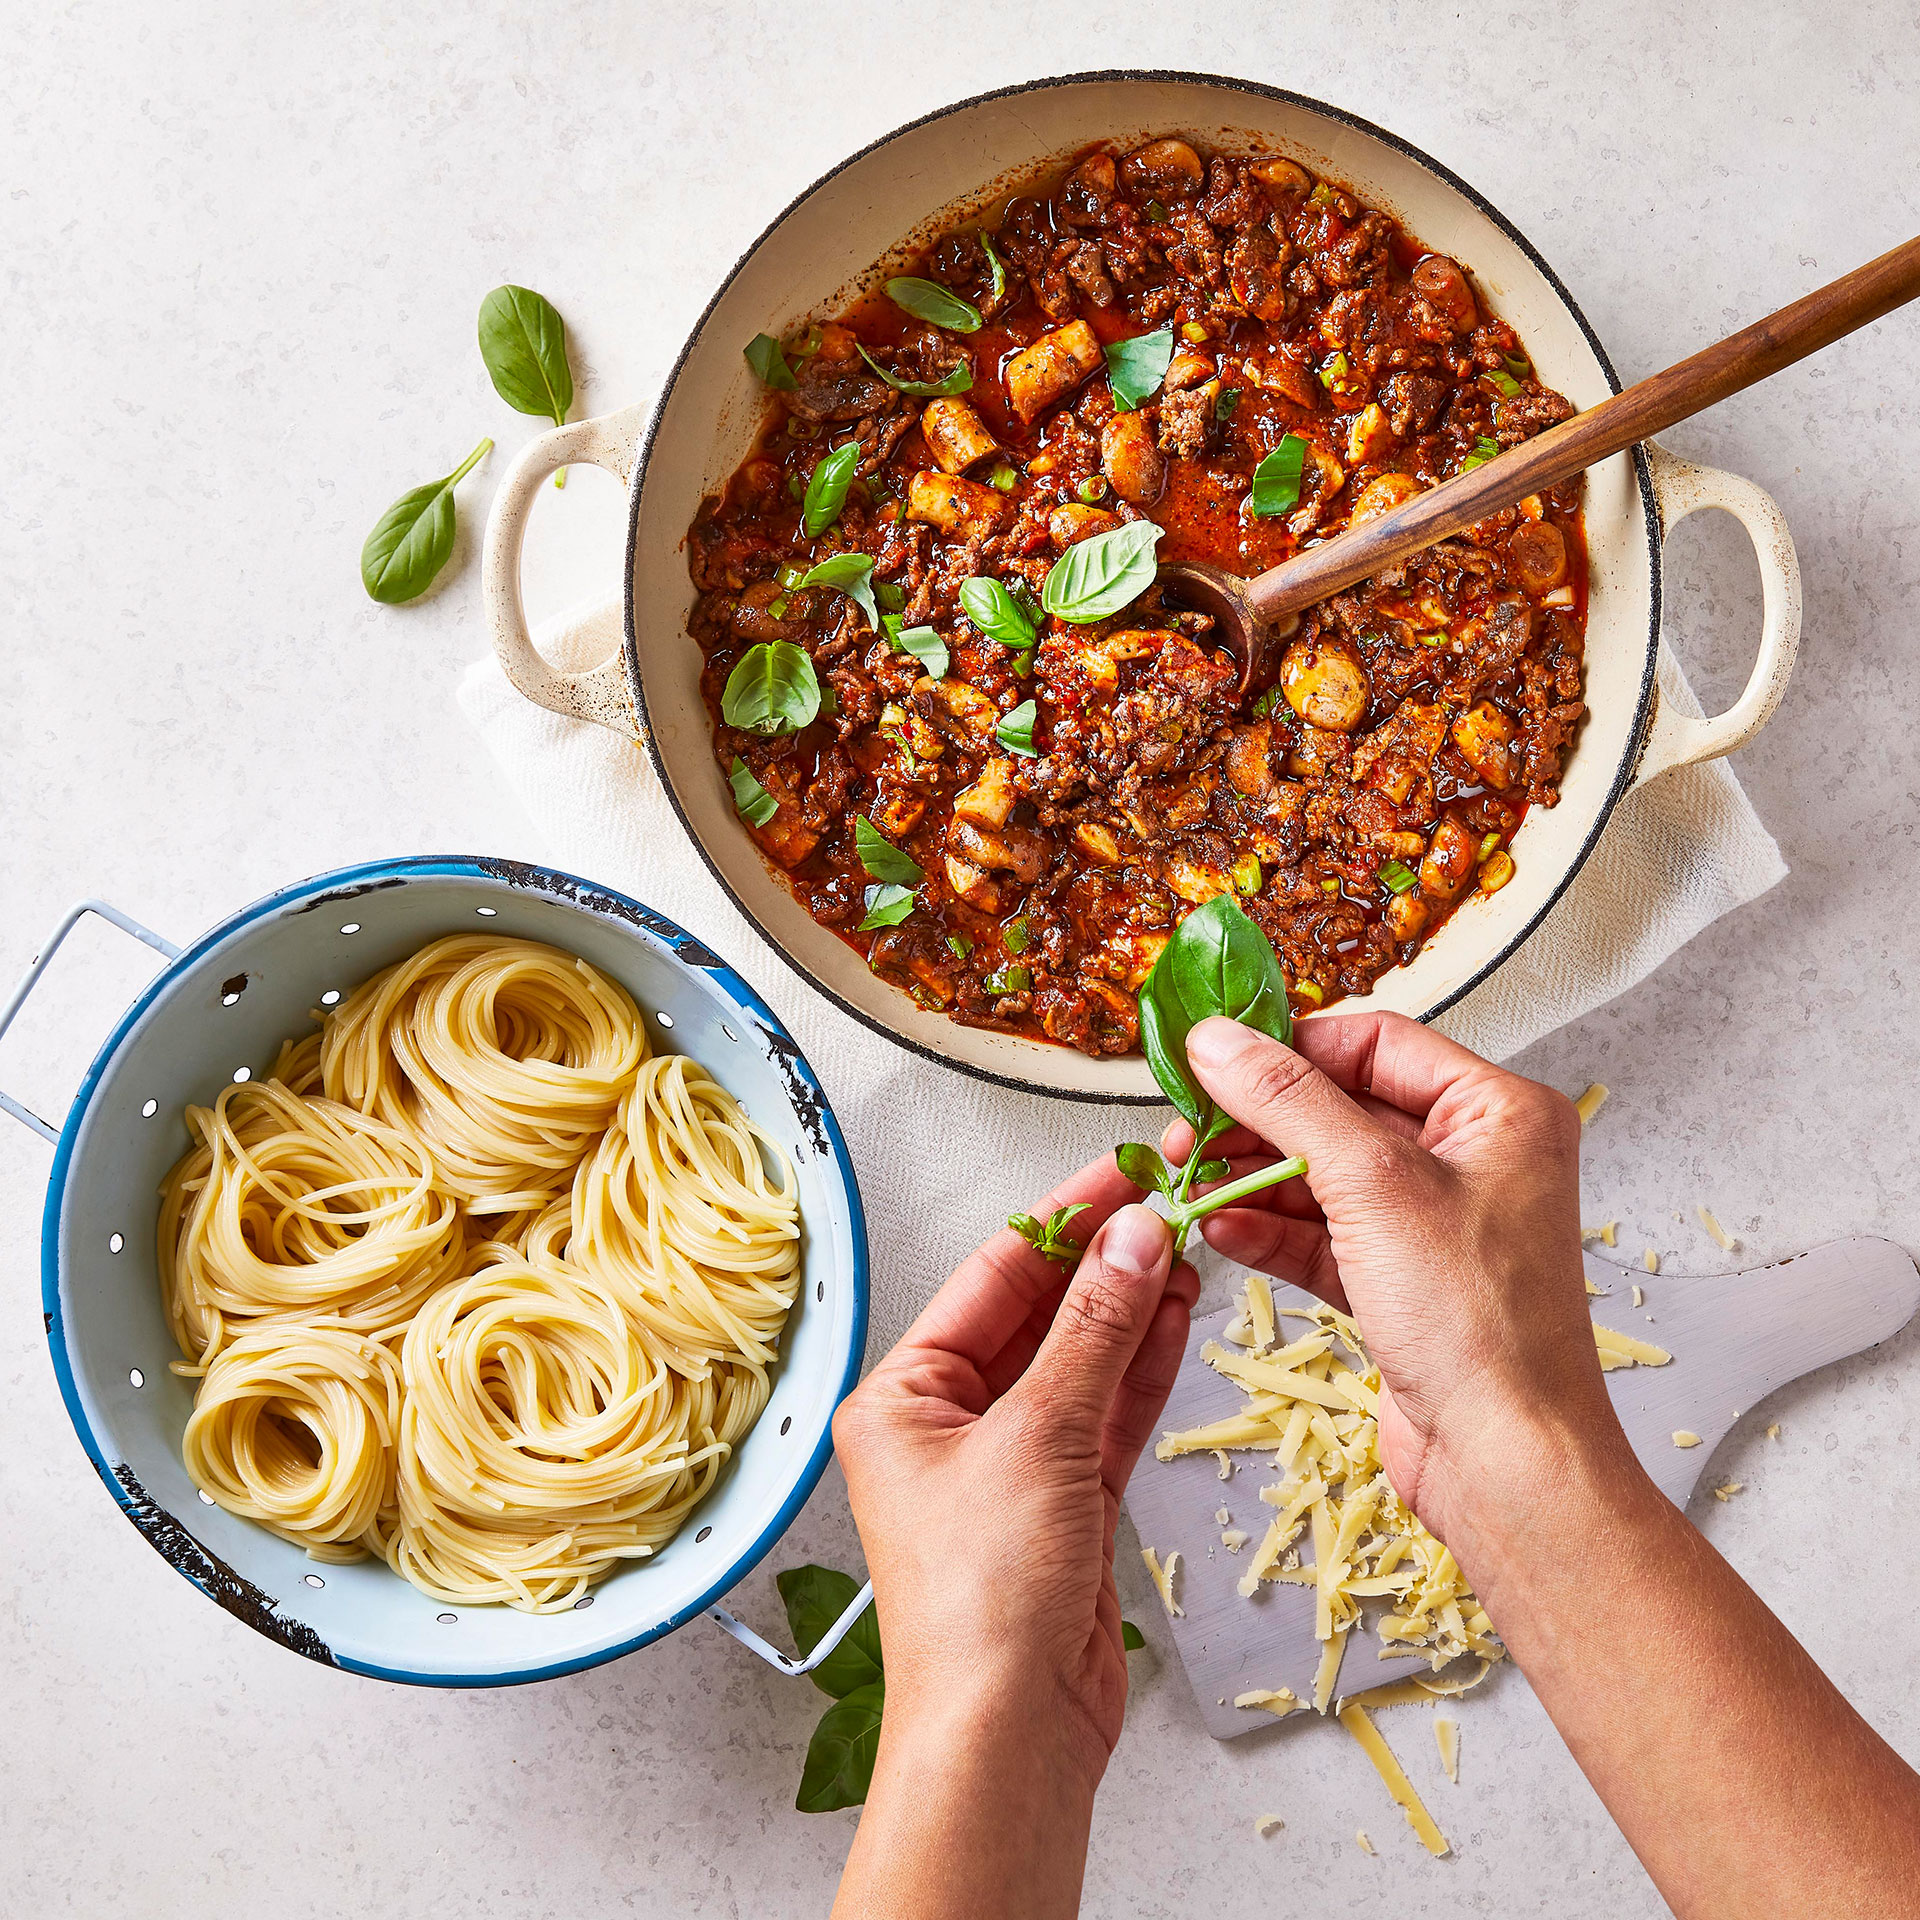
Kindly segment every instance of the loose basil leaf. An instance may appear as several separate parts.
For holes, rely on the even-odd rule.
[[[755,336],[743,350],[744,356],[755,375],[769,388],[784,391],[796,390],[797,383],[778,341],[763,332]]]
[[[1001,717],[995,729],[997,741],[1009,752],[1028,757],[1038,757],[1038,751],[1033,742],[1033,731],[1037,715],[1036,703],[1029,698]]]
[[[987,304],[989,309],[997,309],[1006,288],[1006,271],[988,236],[984,231],[977,236],[989,262],[992,275]]]
[[[982,318],[977,308],[936,282],[917,277],[901,277],[887,280],[884,290],[893,302],[924,323],[952,331],[970,333],[980,329]]]
[[[1257,517],[1270,517],[1289,511],[1298,501],[1308,442],[1290,432],[1260,463],[1253,476],[1251,511]]]
[[[386,510],[364,543],[360,561],[363,586],[371,598],[383,604],[402,604],[425,592],[452,553],[456,524],[454,488],[492,447],[492,439],[484,439],[455,471],[443,478],[412,489]]]
[[[1105,345],[1104,350],[1116,412],[1134,411],[1156,392],[1165,378],[1173,354],[1174,328],[1169,324],[1151,333]]]
[[[833,556],[812,567],[797,583],[799,587],[829,586],[846,593],[860,607],[874,632],[879,630],[879,615],[871,584],[874,561],[869,555],[848,553]]]
[[[1226,421],[1237,408],[1241,400],[1243,390],[1236,388],[1223,388],[1216,397],[1213,415],[1217,421]]]
[[[1382,884],[1395,894],[1404,893],[1416,885],[1416,876],[1405,864],[1397,860],[1389,860],[1379,865],[1378,876]]]
[[[1487,463],[1497,457],[1501,451],[1498,441],[1488,436],[1478,436],[1475,441],[1472,451],[1462,464],[1460,471],[1464,473]]]
[[[962,583],[958,596],[961,607],[975,627],[985,636],[1017,652],[1030,648],[1035,642],[1036,626],[1013,593],[999,580],[976,576]]]
[[[739,757],[734,756],[729,775],[737,813],[750,824],[757,827],[766,825],[778,812],[778,803]]]
[[[1152,585],[1157,571],[1154,551],[1163,529],[1149,520],[1139,520],[1077,542],[1051,567],[1041,596],[1046,611],[1074,623],[1090,623],[1116,614]]]
[[[878,832],[866,817],[856,815],[855,824],[856,853],[865,869],[874,880],[915,888],[925,879],[925,872],[911,857]]]
[[[881,626],[892,646],[897,650],[905,651],[920,661],[930,677],[937,680],[945,677],[951,668],[949,649],[932,626],[904,627],[900,614],[882,613]]]
[[[1292,1028],[1284,974],[1268,938],[1228,895],[1222,894],[1195,909],[1181,922],[1156,966],[1171,962],[1173,983],[1193,1025],[1207,1017],[1223,1014],[1289,1044]]]
[[[481,304],[478,321],[479,348],[497,393],[521,413],[550,418],[562,425],[574,395],[563,320],[547,299],[528,289],[507,284],[490,291]]]
[[[1141,1189],[1168,1194],[1172,1182],[1165,1161],[1154,1148],[1135,1141],[1116,1147],[1115,1157],[1119,1172]]]
[[[722,696],[722,717],[728,725],[767,737],[795,732],[811,723],[821,711],[821,689],[812,660],[804,650],[790,642],[779,641],[751,646],[730,673]]]
[[[843,1572],[811,1564],[779,1572],[776,1582],[800,1653],[807,1656],[858,1595],[857,1582]],[[870,1604],[832,1653],[813,1669],[809,1677],[823,1691],[838,1699],[882,1678],[883,1666],[876,1610]]]
[[[896,391],[912,397],[951,397],[969,391],[974,383],[971,362],[963,360],[939,380],[931,382],[903,379],[878,362],[862,343],[856,342],[857,349],[875,373]]]
[[[1125,1651],[1142,1650],[1146,1644],[1145,1639],[1139,1628],[1132,1622],[1122,1620],[1122,1644]]]
[[[912,888],[901,884],[890,883],[869,886],[864,894],[865,913],[856,930],[869,931],[898,925],[914,912],[915,896]]]
[[[806,538],[815,539],[829,529],[840,516],[861,452],[859,442],[853,441],[827,455],[815,467],[806,487],[802,503],[802,523]]]
[[[852,1690],[826,1710],[810,1742],[795,1805],[801,1812],[820,1813],[863,1804],[871,1783],[885,1700],[884,1679]]]

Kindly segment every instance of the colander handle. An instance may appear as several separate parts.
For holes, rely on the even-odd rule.
[[[872,1584],[868,1581],[840,1617],[821,1637],[810,1654],[804,1657],[782,1653],[723,1607],[715,1605],[708,1609],[708,1617],[777,1670],[790,1675],[804,1675],[824,1661],[848,1634],[872,1601]]]
[[[172,960],[183,950],[106,902],[86,898],[70,907],[32,958],[18,984],[0,1012],[0,1038],[4,1035],[38,982],[43,970],[82,916],[90,913],[98,916]],[[8,1094],[0,1090],[0,1109],[55,1144],[60,1131]]]

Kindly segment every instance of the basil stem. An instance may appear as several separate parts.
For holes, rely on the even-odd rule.
[[[370,598],[384,604],[401,604],[424,594],[452,553],[456,524],[454,489],[495,444],[488,437],[449,475],[410,490],[385,511],[364,544],[360,561],[363,585]]]
[[[1167,1219],[1173,1231],[1176,1255],[1184,1248],[1189,1232],[1204,1217],[1241,1201],[1260,1191],[1307,1173],[1308,1161],[1297,1156],[1254,1171],[1198,1198],[1182,1200],[1169,1205]]]

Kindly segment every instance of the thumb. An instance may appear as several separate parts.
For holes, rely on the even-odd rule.
[[[1017,1392],[1044,1398],[1052,1422],[1069,1424],[1096,1443],[1113,1398],[1151,1325],[1166,1288],[1173,1258],[1172,1237],[1165,1220],[1142,1204],[1119,1208],[1092,1239],[1057,1309],[1050,1328],[1023,1377]]]
[[[1188,1040],[1188,1058],[1202,1085],[1220,1107],[1284,1156],[1301,1155],[1309,1161],[1308,1186],[1323,1208],[1333,1192],[1359,1201],[1383,1184],[1381,1176],[1412,1172],[1416,1159],[1404,1141],[1381,1126],[1304,1055],[1237,1021],[1215,1016],[1196,1025]]]

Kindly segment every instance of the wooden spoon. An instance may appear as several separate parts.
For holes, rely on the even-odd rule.
[[[1242,691],[1271,685],[1300,610],[1543,490],[1798,361],[1920,295],[1920,242],[1918,236],[1786,308],[1452,479],[1249,580],[1202,563],[1164,563],[1158,577],[1179,602],[1216,618],[1215,642],[1234,654],[1242,666]]]

